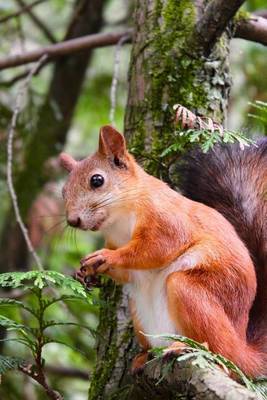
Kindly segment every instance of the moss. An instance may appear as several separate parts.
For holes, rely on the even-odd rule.
[[[174,134],[173,120],[174,116],[173,105],[179,103],[196,113],[210,116],[219,122],[223,119],[226,104],[225,100],[229,86],[228,79],[227,66],[224,61],[225,56],[228,52],[228,39],[225,35],[218,44],[210,59],[202,58],[194,47],[196,12],[193,2],[189,0],[156,0],[154,8],[146,11],[144,26],[138,28],[147,32],[145,44],[141,42],[135,44],[136,48],[133,52],[131,78],[137,82],[140,77],[140,70],[135,70],[135,57],[140,57],[140,49],[144,48],[141,72],[144,83],[144,97],[130,106],[126,123],[126,130],[128,125],[132,125],[130,145],[135,155],[139,155],[145,160],[144,167],[151,173],[161,177],[167,177],[168,172],[162,169],[162,164],[158,164],[159,155],[173,142]]]
[[[89,399],[93,400],[101,398],[106,384],[113,370],[118,354],[118,349],[116,343],[116,334],[112,334],[117,331],[116,306],[120,300],[121,292],[121,287],[115,286],[113,281],[109,280],[103,282],[103,287],[100,292],[100,301],[102,304],[100,315],[100,320],[98,330],[99,337],[104,341],[101,345],[105,348],[101,350],[102,358],[98,357],[98,363],[94,371],[94,374],[91,380],[89,391]]]
[[[243,9],[241,9],[235,14],[234,19],[234,23],[237,24],[241,21],[248,20],[251,18],[251,13]]]

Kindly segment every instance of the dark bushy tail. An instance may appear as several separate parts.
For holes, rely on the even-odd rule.
[[[248,334],[248,338],[253,341],[259,340],[262,335],[267,334],[267,138],[257,141],[257,147],[253,146],[248,147],[243,150],[237,145],[227,146],[217,146],[211,151],[205,154],[198,149],[185,157],[179,168],[181,179],[181,189],[184,195],[192,199],[203,203],[216,209],[230,221],[249,250],[255,264],[258,285],[257,294],[251,313]]]

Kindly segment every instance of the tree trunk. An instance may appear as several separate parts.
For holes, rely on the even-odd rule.
[[[175,187],[178,180],[175,174],[175,159],[170,163],[159,162],[161,153],[174,142],[173,106],[178,103],[201,115],[210,116],[218,122],[223,122],[225,118],[231,81],[229,74],[229,36],[225,33],[217,41],[208,57],[204,57],[204,51],[197,43],[196,25],[202,13],[199,1],[183,0],[136,0],[136,8],[134,17],[135,29],[129,75],[129,92],[125,118],[125,133],[129,147],[136,156],[145,160],[144,165],[149,172],[168,181]],[[134,378],[129,373],[130,362],[138,347],[133,337],[127,303],[127,292],[109,282],[102,285],[102,297],[109,302],[101,310],[99,330],[99,337],[97,365],[89,388],[89,400],[110,399],[169,399],[173,398],[242,399],[254,399],[254,395],[227,377],[220,371],[216,371],[214,379],[211,372],[187,365],[176,366],[174,371],[157,385],[160,377],[159,366],[151,369],[151,363],[146,367],[142,377]],[[216,390],[215,384],[220,385]]]
[[[28,212],[37,195],[49,178],[44,171],[44,164],[48,158],[58,153],[65,143],[66,138],[85,77],[87,68],[92,54],[91,50],[85,50],[79,54],[69,55],[61,58],[56,62],[52,79],[46,98],[38,113],[38,123],[31,135],[25,151],[24,170],[16,178],[16,188],[21,213],[25,221]],[[5,225],[3,229],[0,248],[1,256],[0,271],[26,269],[28,251],[18,225],[14,222],[13,211],[7,213]],[[102,26],[102,17],[105,0],[76,0],[73,15],[67,30],[64,40],[67,40],[86,35],[99,32]]]

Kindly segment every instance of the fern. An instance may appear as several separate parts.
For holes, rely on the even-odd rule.
[[[182,152],[186,147],[192,144],[198,144],[204,153],[208,152],[217,143],[233,143],[237,142],[243,150],[244,146],[248,146],[255,143],[250,139],[241,133],[233,131],[228,130],[224,130],[223,135],[221,135],[219,131],[212,131],[205,129],[199,130],[191,129],[187,129],[189,130],[175,131],[175,137],[178,139],[174,139],[174,143],[172,144],[163,151],[160,156],[162,158],[174,154],[178,152]],[[182,137],[183,141],[180,141]]]
[[[27,294],[31,294],[30,298],[23,296],[23,301],[5,298],[0,298],[0,309],[15,308],[19,311],[23,311],[22,320],[29,314],[33,317],[34,325],[30,326],[10,318],[4,315],[0,315],[0,326],[4,327],[8,332],[12,331],[13,337],[6,337],[0,341],[3,341],[19,343],[29,349],[34,362],[28,363],[24,362],[29,368],[20,367],[23,360],[10,356],[1,356],[0,361],[0,374],[5,372],[10,369],[18,368],[22,372],[29,375],[45,388],[46,386],[43,369],[44,361],[42,355],[43,347],[51,343],[57,343],[68,347],[89,359],[91,354],[86,354],[68,343],[50,335],[50,332],[56,327],[78,327],[86,330],[90,332],[91,336],[95,336],[95,331],[89,326],[72,321],[56,321],[47,319],[47,311],[49,307],[57,303],[72,300],[85,301],[88,306],[93,305],[93,296],[80,283],[72,278],[55,271],[31,271],[27,272],[22,272],[4,273],[0,275],[0,287],[7,288],[19,288]],[[55,290],[52,292],[45,289],[51,287],[70,292],[70,293],[54,296]],[[49,335],[46,333],[49,329]]]
[[[24,363],[24,360],[20,358],[16,357],[6,356],[0,355],[0,375],[2,375],[6,372],[13,369],[17,369],[20,365]]]
[[[254,391],[258,395],[260,399],[267,399],[267,379],[262,378],[257,380],[253,380],[248,377],[231,361],[219,354],[214,353],[209,350],[203,345],[199,343],[192,339],[179,335],[168,335],[162,334],[160,335],[144,335],[146,336],[150,336],[158,338],[163,338],[172,341],[178,341],[186,344],[187,346],[185,354],[181,354],[177,356],[176,360],[182,362],[180,361],[192,360],[192,364],[196,365],[200,368],[206,368],[215,369],[219,364],[223,369],[232,371],[249,390]],[[158,357],[162,357],[164,349],[163,347],[153,348],[152,351]]]
[[[256,100],[258,101],[253,102],[249,102],[249,105],[253,108],[255,109],[256,114],[252,113],[250,113],[247,115],[251,118],[253,118],[261,122],[266,125],[267,125],[267,103],[262,101]]]
[[[27,289],[33,289],[35,288],[42,289],[46,287],[51,286],[57,287],[63,289],[71,290],[75,295],[85,298],[90,301],[91,297],[86,290],[79,282],[72,278],[55,271],[39,271],[35,271],[6,273],[0,274],[0,287],[18,288]]]

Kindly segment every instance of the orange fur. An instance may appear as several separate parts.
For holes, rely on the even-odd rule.
[[[101,129],[99,152],[76,165],[68,158],[68,168],[74,165],[64,192],[68,214],[80,212],[81,229],[90,229],[97,225],[108,241],[107,247],[85,257],[82,261],[82,274],[105,273],[121,282],[132,282],[139,291],[147,296],[153,296],[153,285],[146,280],[156,278],[161,271],[166,271],[163,296],[166,290],[167,305],[164,311],[177,331],[200,342],[206,342],[211,350],[220,353],[234,362],[249,375],[255,376],[267,373],[266,358],[259,346],[247,343],[246,334],[250,309],[255,297],[256,289],[256,279],[253,264],[248,251],[229,222],[218,212],[200,203],[194,202],[182,196],[168,187],[165,183],[145,173],[128,153],[122,136],[111,127],[105,127]],[[99,170],[106,178],[105,187],[98,190],[88,190],[88,176]],[[151,344],[139,332],[143,330],[138,311],[132,311],[136,333],[140,344],[147,349]],[[112,197],[112,202],[101,207],[104,190]],[[89,191],[88,197],[78,197]],[[154,275],[147,275],[147,271],[151,271]],[[120,227],[120,221],[124,221]]]

